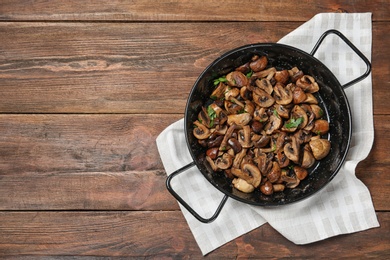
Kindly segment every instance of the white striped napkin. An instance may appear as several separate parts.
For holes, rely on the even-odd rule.
[[[209,224],[203,224],[193,217],[184,207],[180,206],[197,243],[204,255],[226,243],[262,225],[267,222],[285,237],[297,244],[305,244],[321,240],[338,235],[356,232],[379,226],[369,191],[366,187],[355,175],[355,169],[358,163],[367,157],[371,149],[374,137],[371,75],[364,80],[345,90],[351,107],[353,123],[351,147],[346,160],[337,176],[323,189],[311,197],[300,202],[281,207],[269,208],[251,206],[229,198],[217,219]],[[335,29],[341,31],[370,61],[372,36],[371,23],[371,13],[325,13],[317,15],[280,40],[279,43],[290,45],[309,52],[322,34],[329,29]],[[177,176],[172,182],[172,186],[181,197],[186,201],[203,217],[211,217],[224,195],[210,184],[203,176],[195,166],[185,172]],[[342,84],[346,83],[366,72],[366,66],[352,50],[337,37],[328,36],[315,55],[332,71]],[[178,169],[192,161],[186,144],[184,132],[184,123],[183,119],[174,123],[167,128],[158,136],[156,141],[163,165],[168,175]]]

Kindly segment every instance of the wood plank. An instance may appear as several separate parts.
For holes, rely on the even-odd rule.
[[[248,1],[226,0],[222,2],[217,0],[208,1],[196,0],[172,1],[164,0],[151,3],[147,0],[122,1],[118,0],[106,1],[86,1],[81,9],[79,3],[58,0],[46,1],[37,1],[27,2],[22,0],[10,1],[2,1],[0,20],[27,20],[32,21],[43,20],[47,21],[58,20],[80,21],[85,20],[99,21],[103,20],[122,21],[303,21],[309,19],[317,13],[328,12],[374,12],[373,20],[389,20],[390,9],[387,0],[364,1],[360,0],[351,2],[346,0],[339,1],[335,0],[323,1],[318,0],[312,1],[302,1],[297,4],[293,1],[275,1],[271,0],[255,1]]]
[[[83,210],[88,209],[111,210],[166,210],[177,209],[175,202],[164,187],[165,173],[157,151],[155,140],[159,133],[170,124],[182,117],[180,115],[12,115],[0,115],[0,209],[7,210]],[[389,116],[375,116],[375,131],[376,137],[373,149],[368,158],[358,165],[356,174],[370,190],[376,210],[389,210],[390,178],[387,172],[390,164],[390,160],[386,152],[390,144],[390,138],[387,134],[390,130]],[[47,196],[49,190],[51,195]]]
[[[0,256],[62,256],[71,255],[96,257],[107,256],[149,258],[201,258],[202,255],[180,211],[167,212],[98,212],[0,212]],[[226,244],[208,255],[209,258],[228,259],[237,257],[248,258],[284,258],[288,257],[301,258],[310,258],[317,257],[326,258],[341,257],[356,258],[377,257],[386,258],[390,251],[390,236],[388,231],[390,227],[390,212],[379,212],[378,217],[382,227],[361,232],[336,237],[304,246],[297,246],[283,237],[267,224]]]
[[[163,169],[157,150],[155,140],[159,133],[169,125],[182,117],[182,115],[109,115],[0,115],[0,171],[1,175],[14,175],[25,172],[81,172],[106,171],[115,172],[136,170],[138,171]]]
[[[259,42],[275,42],[302,23],[255,23],[134,23],[126,24],[104,23],[0,23],[0,35],[4,35],[1,42],[0,83],[2,94],[0,98],[0,113],[183,113],[187,97],[196,79],[206,66],[224,52],[242,45]],[[390,51],[386,43],[390,41],[390,36],[381,32],[390,30],[390,23],[375,23],[373,29],[373,76],[374,109],[376,114],[388,114],[390,110],[389,96],[388,92],[390,73],[389,65]]]

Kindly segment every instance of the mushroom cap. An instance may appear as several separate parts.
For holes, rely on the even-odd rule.
[[[247,79],[246,75],[239,71],[232,71],[226,75],[226,79],[229,86],[236,86],[239,88],[244,87],[242,86],[247,86],[249,82],[248,77]]]
[[[260,56],[262,57],[254,56],[254,59],[249,63],[249,67],[255,72],[257,72],[261,71],[265,69],[268,63],[268,60],[266,56]]]
[[[270,135],[280,128],[282,124],[282,121],[280,117],[273,114],[273,115],[270,116],[268,123],[264,126],[264,131],[265,129],[266,134]]]
[[[310,93],[314,93],[319,91],[319,87],[317,83],[313,77],[308,75],[304,75],[296,81],[296,85],[300,87],[306,92]]]
[[[227,169],[232,166],[233,161],[233,157],[228,153],[224,153],[223,155],[219,157],[215,160],[215,164],[219,169],[223,169],[223,170]]]
[[[320,160],[327,156],[329,154],[331,146],[330,141],[326,139],[322,139],[319,138],[312,140],[309,143],[311,150],[315,159]]]
[[[299,146],[297,141],[295,137],[293,135],[291,138],[291,144],[290,142],[285,145],[283,150],[288,159],[294,162],[294,163],[298,163],[299,161]]]
[[[273,90],[273,87],[269,80],[265,78],[261,78],[263,79],[257,79],[255,82],[256,86],[261,89],[268,93],[268,94],[272,94]]]

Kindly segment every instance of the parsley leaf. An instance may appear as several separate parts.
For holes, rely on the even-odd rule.
[[[252,70],[246,74],[246,77],[249,78],[253,75],[253,71]]]
[[[303,121],[303,117],[300,117],[296,119],[294,118],[292,118],[285,123],[284,127],[288,129],[293,128],[295,128],[299,126]]]
[[[214,120],[217,116],[217,115],[214,109],[210,106],[208,106],[207,109],[207,113],[210,119],[210,127],[213,127],[214,125]]]
[[[221,77],[216,79],[214,79],[214,85],[218,85],[220,82],[227,82],[226,76]]]

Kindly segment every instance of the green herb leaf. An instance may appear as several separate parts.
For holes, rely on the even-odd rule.
[[[227,82],[227,80],[225,76],[218,78],[214,80],[214,85],[217,85],[221,82]]]
[[[284,127],[288,129],[292,128],[296,128],[297,127],[303,122],[303,118],[301,117],[300,117],[296,119],[294,118],[292,118],[285,123]]]
[[[210,123],[209,127],[213,127],[214,125],[214,120],[217,116],[217,115],[214,109],[209,105],[207,108],[207,113],[210,119]]]
[[[277,112],[275,108],[273,111],[273,114],[276,116],[274,117],[280,118],[279,114]]]
[[[246,77],[249,78],[253,75],[253,71],[252,70],[246,74]]]

